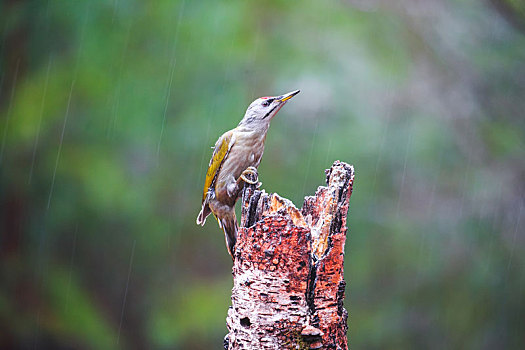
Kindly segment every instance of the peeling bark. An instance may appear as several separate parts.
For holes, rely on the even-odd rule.
[[[343,277],[344,247],[346,236],[346,218],[354,177],[353,166],[337,161],[327,171],[327,187],[319,187],[314,196],[305,197],[302,209],[297,209],[292,202],[275,194],[268,194],[251,186],[246,187],[243,194],[241,224],[234,254],[232,304],[228,312],[227,321],[228,331],[223,345],[227,349],[347,349],[347,312],[343,305],[346,284]]]

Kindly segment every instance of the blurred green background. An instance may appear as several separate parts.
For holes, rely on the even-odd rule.
[[[301,89],[272,122],[259,172],[264,189],[292,199],[298,206],[324,182],[324,171],[336,158],[354,165],[357,173],[348,220],[349,234],[346,246],[347,308],[349,312],[349,342],[354,349],[525,349],[525,237],[524,233],[525,155],[525,7],[520,1],[389,1],[385,0],[323,1],[10,1],[0,3],[0,349],[220,349],[226,330],[225,321],[231,289],[231,264],[221,232],[213,219],[203,228],[195,226],[210,149],[219,135],[236,125],[254,98]]]

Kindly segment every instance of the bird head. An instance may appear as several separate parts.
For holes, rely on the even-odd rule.
[[[287,101],[300,92],[300,90],[296,90],[283,95],[271,97],[261,97],[251,103],[246,112],[244,117],[238,125],[256,129],[260,127],[267,127],[272,119]]]

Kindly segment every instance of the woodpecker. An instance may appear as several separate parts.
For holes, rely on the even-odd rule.
[[[202,207],[196,221],[198,225],[204,225],[208,214],[213,213],[225,234],[226,246],[233,260],[234,247],[236,242],[238,227],[235,211],[235,204],[240,195],[245,183],[261,185],[258,179],[257,170],[263,154],[266,136],[271,120],[290,98],[298,94],[301,90],[296,90],[283,95],[272,97],[262,97],[251,103],[237,127],[224,133],[216,142],[206,175],[202,200]]]

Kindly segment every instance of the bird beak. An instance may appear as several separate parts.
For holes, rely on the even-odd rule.
[[[300,91],[301,90],[296,90],[294,91],[293,91],[278,97],[277,100],[282,103],[283,103],[290,99],[294,96],[298,94]]]

